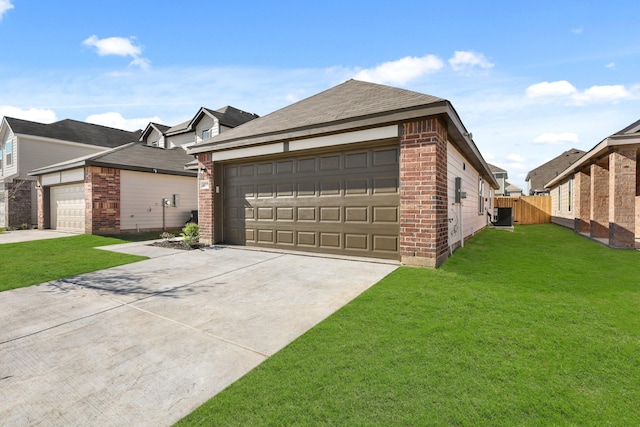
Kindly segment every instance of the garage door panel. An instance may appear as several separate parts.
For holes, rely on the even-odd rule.
[[[355,150],[337,153],[327,153],[225,166],[223,196],[224,210],[224,240],[231,243],[379,257],[397,259],[399,230],[398,151],[396,146]]]
[[[84,184],[75,184],[69,185],[50,187],[51,228],[62,231],[84,233],[85,231],[85,207]]]

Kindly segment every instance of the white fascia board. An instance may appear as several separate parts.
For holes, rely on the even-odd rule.
[[[385,139],[394,138],[398,138],[399,134],[399,125],[390,125],[387,126],[331,135],[291,141],[289,145],[289,151],[293,151],[328,147],[347,144]]]
[[[348,144],[371,141],[394,138],[398,138],[399,134],[399,125],[390,125],[387,126],[375,128],[304,139],[287,142],[281,142],[270,144],[252,146],[221,151],[212,151],[212,159],[214,162],[230,160],[296,151],[329,147]]]
[[[241,148],[211,153],[213,162],[225,161],[250,157],[281,153],[285,152],[285,145],[284,141],[279,143]]]

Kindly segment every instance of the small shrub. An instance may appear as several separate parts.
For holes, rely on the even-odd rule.
[[[168,232],[164,232],[159,236],[166,241],[167,241],[171,240],[175,238],[175,235],[172,234]]]
[[[22,225],[21,223],[20,229],[23,230],[27,230],[29,227],[27,223],[23,223]]]
[[[194,244],[199,242],[199,225],[195,223],[190,222],[185,225],[182,230],[181,236],[183,237],[185,243],[190,244],[188,245]]]

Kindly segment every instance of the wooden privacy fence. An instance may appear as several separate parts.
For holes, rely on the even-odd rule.
[[[525,224],[542,224],[551,222],[551,196],[522,196],[518,197],[494,197],[494,207],[509,207],[513,208],[513,214],[514,224],[524,225]]]

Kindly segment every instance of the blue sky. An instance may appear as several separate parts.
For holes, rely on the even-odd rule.
[[[202,105],[214,109],[227,105],[263,115],[354,77],[450,99],[486,160],[508,170],[511,182],[524,188],[525,173],[572,147],[588,150],[605,137],[640,119],[640,33],[637,29],[638,1],[459,1],[455,2],[398,0],[391,2],[351,1],[179,1],[58,1],[0,0],[0,114],[44,123],[69,118],[129,129],[144,128],[149,121],[173,125],[191,118]]]

